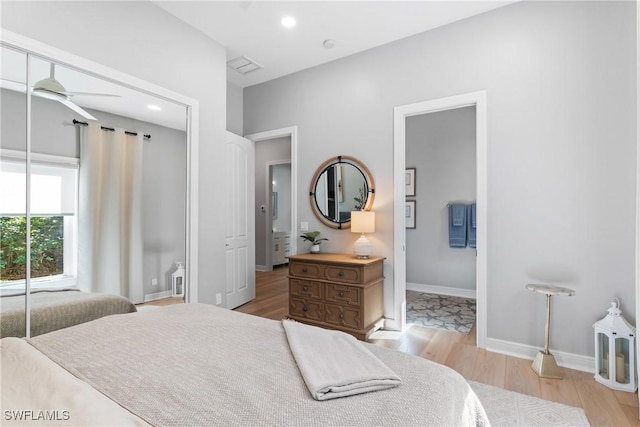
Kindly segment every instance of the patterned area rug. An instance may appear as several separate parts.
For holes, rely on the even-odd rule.
[[[590,426],[589,422],[583,409],[545,400],[480,383],[469,381],[470,385],[482,403],[492,426],[496,427],[501,426]]]
[[[406,304],[406,308],[407,324],[413,324],[422,326],[467,334],[470,332],[475,322],[476,314],[476,303],[475,299],[424,293],[413,291],[407,291]]]

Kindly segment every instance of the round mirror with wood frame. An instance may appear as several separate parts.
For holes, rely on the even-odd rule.
[[[317,169],[312,178],[309,191],[311,207],[317,218],[327,226],[338,229],[351,228],[351,211],[364,210],[369,211],[373,204],[375,193],[373,178],[367,167],[356,158],[349,156],[337,156],[329,159],[321,164]]]

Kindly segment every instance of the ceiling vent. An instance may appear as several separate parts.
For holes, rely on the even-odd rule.
[[[263,67],[254,61],[245,56],[241,56],[227,62],[227,66],[240,73],[241,74],[245,75],[252,72],[262,69]]]

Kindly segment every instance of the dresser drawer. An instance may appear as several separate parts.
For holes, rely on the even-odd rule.
[[[323,298],[323,284],[318,282],[313,282],[309,280],[299,279],[290,279],[290,295],[294,297],[308,298],[321,299]]]
[[[331,304],[325,304],[325,317],[324,321],[328,324],[338,326],[355,329],[361,329],[363,326],[362,321],[361,310],[358,308],[348,307]]]
[[[326,279],[336,282],[351,283],[357,284],[362,282],[362,270],[357,267],[344,266],[336,265],[328,265],[325,269],[325,275]]]
[[[323,319],[324,304],[315,301],[303,300],[305,299],[290,297],[290,315],[296,317],[318,321],[322,321]]]
[[[326,284],[326,301],[344,304],[359,307],[362,303],[362,289],[358,287],[338,284]]]
[[[316,278],[314,279],[322,278],[323,274],[324,266],[320,264],[305,263],[293,261],[289,265],[289,275],[296,276],[302,278]]]

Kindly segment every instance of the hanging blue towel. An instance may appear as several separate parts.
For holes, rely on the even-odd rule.
[[[466,247],[466,205],[462,204],[457,204],[449,203],[449,246],[452,248],[462,248]]]
[[[467,226],[468,245],[472,248],[476,248],[476,203],[473,203],[467,206],[467,215],[468,221],[467,219],[468,228]]]

